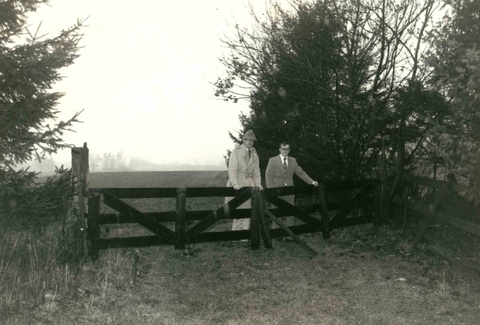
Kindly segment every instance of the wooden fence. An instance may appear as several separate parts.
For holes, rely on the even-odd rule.
[[[413,238],[412,245],[413,248],[417,247],[420,242],[425,241],[426,245],[424,246],[427,251],[444,259],[455,265],[460,269],[479,278],[480,276],[480,266],[477,261],[473,261],[471,258],[461,255],[457,249],[453,250],[441,242],[436,243],[426,239],[425,237],[428,233],[428,229],[435,224],[443,224],[456,229],[476,236],[480,236],[480,230],[478,209],[461,198],[458,193],[465,190],[465,186],[461,184],[456,183],[454,178],[450,175],[448,181],[443,181],[406,174],[403,178],[403,194],[395,196],[392,203],[403,210],[403,222],[404,226],[408,217],[413,213],[421,216],[419,227]],[[409,195],[412,188],[422,187],[424,192],[428,192],[428,195]],[[446,231],[450,231],[447,226]],[[470,207],[466,210],[465,206]]]
[[[262,241],[267,249],[272,247],[271,238],[289,235],[312,255],[318,254],[296,235],[304,233],[321,231],[324,238],[329,238],[331,229],[375,221],[374,214],[361,214],[357,217],[348,217],[353,210],[376,204],[375,193],[379,193],[377,180],[320,184],[317,189],[313,186],[303,187],[289,187],[259,190],[255,188],[245,188],[239,191],[227,187],[177,188],[93,188],[89,189],[88,208],[88,234],[90,256],[96,259],[101,249],[120,247],[137,247],[167,244],[174,245],[176,249],[184,249],[187,243],[214,241],[232,241],[250,238],[251,249],[259,249]],[[137,223],[150,230],[154,235],[134,237],[100,238],[100,225]],[[121,199],[133,199],[156,198],[176,198],[176,210],[169,212],[141,212]],[[187,199],[199,197],[234,197],[231,201],[213,211],[209,210],[186,211]],[[239,231],[208,231],[214,224],[223,219],[237,219],[240,218],[251,218],[251,229]],[[310,204],[299,206],[291,205],[279,197],[286,195],[295,195],[308,196]],[[282,216],[294,216],[306,223],[301,225],[286,227],[281,220]],[[117,211],[117,213],[100,213],[102,203]],[[329,200],[334,194],[344,193],[340,203],[335,204],[334,200]],[[251,199],[251,209],[237,209],[244,201]],[[164,226],[165,222],[174,222],[174,230]],[[272,230],[269,226],[273,222],[280,227]],[[197,221],[189,229],[186,224]],[[270,208],[265,207],[267,203],[271,204]]]
[[[440,209],[447,196],[451,194],[457,195],[461,191],[465,190],[465,186],[457,183],[452,179],[449,181],[441,181],[407,174],[403,177],[404,187],[404,191],[401,196],[399,194],[394,198],[393,203],[403,208],[405,220],[410,210],[425,216],[422,221],[419,229],[413,241],[414,246],[418,244],[422,239],[429,225],[437,221],[480,237],[480,225],[475,223],[469,222],[462,218],[444,210]],[[409,187],[419,185],[433,189],[432,194],[428,201],[415,199],[413,202],[410,198]]]
[[[411,175],[398,176],[393,182],[396,188],[397,183],[403,184],[399,195],[387,197],[387,181],[383,159],[379,158],[378,179],[368,180],[320,183],[318,188],[311,187],[288,187],[259,191],[255,188],[247,188],[240,191],[225,187],[179,188],[88,188],[88,149],[86,143],[81,147],[72,148],[72,182],[77,191],[72,204],[76,222],[75,233],[79,242],[78,249],[80,254],[97,258],[101,249],[121,247],[138,247],[169,244],[174,245],[176,249],[184,249],[188,243],[214,241],[231,241],[245,239],[250,239],[251,249],[259,249],[262,240],[266,248],[272,248],[272,238],[289,235],[312,255],[318,254],[296,235],[304,233],[321,231],[325,239],[329,238],[331,229],[373,222],[377,224],[390,220],[391,207],[396,207],[403,211],[403,225],[412,212],[423,215],[420,226],[413,240],[413,247],[417,246],[424,237],[432,223],[439,222],[480,237],[480,226],[477,219],[469,221],[442,208],[442,204],[449,195],[455,195],[464,190],[464,186],[456,183],[453,179],[442,181]],[[176,211],[166,212],[141,212],[122,200],[128,198],[176,198]],[[103,225],[137,223],[150,230],[154,235],[134,237],[101,238],[99,228]],[[233,200],[215,210],[187,211],[186,206],[187,199],[200,197],[234,197]],[[223,219],[236,219],[239,218],[251,218],[251,229],[240,231],[208,231],[214,224]],[[284,195],[308,196],[307,204],[293,206],[280,199]],[[430,189],[429,200],[419,199],[419,195],[410,195],[410,189],[421,186]],[[459,258],[454,259],[440,248],[430,245],[426,249],[458,265]],[[295,216],[306,224],[287,227],[281,222],[281,216]],[[253,206],[249,209],[236,209],[244,202],[250,198]],[[114,209],[118,213],[100,213],[102,204]],[[480,274],[479,265],[469,265],[466,270]],[[167,222],[175,224],[173,230],[165,226]],[[270,229],[270,223],[276,223],[280,228]],[[462,261],[460,267],[465,267],[468,261]],[[272,207],[267,208],[266,203],[270,203]]]

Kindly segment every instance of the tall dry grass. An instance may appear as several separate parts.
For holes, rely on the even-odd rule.
[[[71,264],[65,262],[68,257],[68,245],[58,238],[35,234],[31,232],[23,233],[5,233],[0,243],[0,320],[4,321],[15,315],[20,315],[27,309],[32,309],[46,302],[50,302],[59,299],[67,294],[74,277],[71,268]]]
[[[90,303],[98,306],[107,305],[130,287],[135,285],[138,276],[141,272],[138,262],[138,250],[108,250],[103,253],[101,259],[95,262],[75,260],[74,249],[74,244],[64,239],[61,234],[24,232],[4,233],[0,241],[0,324],[25,324],[31,322],[32,314],[46,321],[62,308],[65,301],[74,300],[79,297],[90,296]]]

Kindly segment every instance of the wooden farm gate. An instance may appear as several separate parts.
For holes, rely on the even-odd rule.
[[[247,188],[237,191],[232,188],[221,187],[183,188],[93,188],[89,189],[87,224],[90,257],[97,258],[100,249],[120,247],[138,247],[167,244],[174,245],[176,249],[185,249],[186,244],[195,242],[218,241],[232,241],[250,238],[251,249],[259,249],[262,240],[266,248],[272,248],[271,238],[289,235],[312,255],[318,254],[296,235],[303,233],[322,231],[324,239],[329,238],[331,229],[375,221],[373,215],[364,215],[357,218],[346,218],[353,210],[377,203],[378,183],[375,179],[365,181],[319,184],[318,189],[312,186],[304,187],[290,187],[267,189],[260,191],[256,188]],[[136,237],[100,238],[100,224],[137,223],[150,230],[156,235]],[[176,198],[176,210],[171,212],[141,212],[121,199],[132,199],[155,198]],[[186,211],[186,199],[196,197],[235,197],[230,201],[216,210]],[[206,231],[221,219],[251,218],[251,229],[239,231]],[[313,203],[308,205],[294,206],[278,197],[286,195],[305,195],[313,198]],[[328,200],[329,194],[354,188],[355,192],[337,206]],[[286,227],[281,220],[281,216],[295,216],[306,224]],[[100,213],[101,202],[118,212],[108,214]],[[250,209],[236,209],[243,203],[249,199],[253,200]],[[173,230],[163,225],[162,222],[174,222],[175,226]],[[280,227],[276,229],[268,228],[272,221]],[[188,228],[186,222],[199,221]],[[266,202],[270,203],[276,207],[266,208]]]

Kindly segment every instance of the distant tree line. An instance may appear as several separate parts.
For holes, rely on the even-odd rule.
[[[121,151],[119,151],[115,154],[109,153],[97,154],[99,153],[90,153],[89,160],[89,167],[91,171],[95,171],[102,170],[102,171],[125,170],[129,169],[129,166],[126,155]],[[130,161],[133,163],[135,161]]]

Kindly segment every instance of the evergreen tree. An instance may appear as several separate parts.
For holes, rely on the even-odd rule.
[[[17,166],[34,159],[41,161],[48,155],[68,146],[62,139],[63,132],[70,130],[73,123],[77,122],[78,112],[67,121],[56,122],[58,101],[63,95],[52,90],[53,85],[62,79],[61,69],[70,66],[78,56],[79,44],[81,37],[82,20],[53,37],[36,35],[40,31],[32,32],[27,28],[27,15],[36,11],[39,6],[46,4],[48,0],[8,0],[0,2],[0,229],[4,230],[8,227],[31,227],[35,229],[53,220],[64,217],[72,192],[72,188],[68,170],[61,168],[56,171],[56,175],[38,187],[36,173],[22,169],[16,170]]]
[[[436,101],[441,98],[416,85],[424,78],[427,72],[420,59],[424,45],[425,30],[436,8],[435,1],[352,0],[334,1],[294,1],[289,9],[273,3],[265,18],[257,18],[257,24],[252,28],[236,27],[236,34],[224,42],[232,52],[222,60],[227,70],[226,76],[217,80],[217,96],[233,101],[247,97],[250,101],[251,114],[241,116],[240,120],[245,129],[253,128],[259,140],[257,145],[264,168],[267,157],[277,153],[278,142],[287,139],[292,145],[292,153],[315,178],[357,179],[374,175],[378,155],[384,142],[390,164],[394,164],[400,145],[408,141],[407,146],[413,155],[417,154],[427,131],[424,126],[411,122],[420,114],[425,119],[432,105],[424,100]],[[404,92],[417,96],[418,103],[405,103]]]
[[[77,121],[78,113],[67,121],[55,122],[58,113],[57,106],[62,94],[57,92],[52,92],[52,86],[63,78],[59,70],[71,65],[78,56],[79,42],[82,36],[80,32],[82,21],[78,21],[75,25],[64,30],[58,35],[53,37],[45,36],[41,37],[27,28],[27,14],[35,11],[41,5],[47,3],[47,0],[12,0],[0,2],[0,182],[4,183],[8,175],[14,166],[34,159],[41,160],[48,154],[54,154],[57,150],[68,146],[62,139],[63,132],[70,130],[73,123]]]

